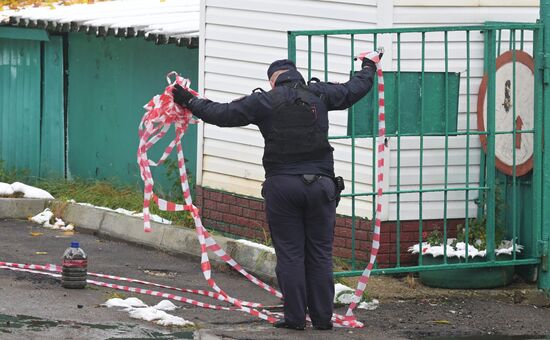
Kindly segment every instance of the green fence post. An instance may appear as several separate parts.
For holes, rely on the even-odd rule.
[[[296,36],[293,32],[289,31],[288,32],[287,49],[288,59],[292,60],[296,63]]]
[[[550,158],[548,151],[542,154],[543,173],[542,184],[542,206],[541,241],[539,244],[542,262],[539,268],[539,275],[538,284],[539,288],[543,289],[550,294],[550,272],[548,269],[548,262],[549,251],[548,242],[550,238],[550,170]],[[543,24],[543,72],[543,117],[543,134],[548,136],[550,131],[550,119],[546,118],[546,114],[550,116],[550,61],[549,57],[550,45],[550,0],[540,0],[540,18]],[[548,150],[547,146],[549,139],[543,137],[543,150]]]

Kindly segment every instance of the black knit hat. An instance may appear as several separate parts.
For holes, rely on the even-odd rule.
[[[267,71],[268,80],[269,79],[270,79],[273,74],[277,71],[282,70],[296,70],[296,66],[294,62],[292,60],[286,59],[280,59],[282,60],[277,60],[272,63],[269,67]]]

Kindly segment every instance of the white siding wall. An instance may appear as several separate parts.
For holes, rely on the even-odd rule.
[[[266,70],[271,61],[287,57],[287,31],[292,30],[361,28],[475,24],[487,21],[517,21],[534,22],[538,17],[538,4],[531,1],[496,1],[376,0],[321,1],[307,0],[202,0],[199,91],[212,100],[226,102],[247,94],[256,87],[270,88],[266,78]],[[255,125],[239,128],[219,128],[205,123],[202,132],[202,151],[199,146],[199,169],[202,161],[202,172],[198,174],[198,183],[204,186],[251,196],[259,197],[264,174],[261,164],[263,140]],[[459,129],[465,129],[469,117],[472,128],[476,123],[476,97],[483,70],[483,36],[477,32],[471,34],[471,52],[470,113],[468,117],[465,74],[461,74],[459,106]],[[444,175],[444,137],[424,138],[423,181],[424,188],[442,188]],[[419,182],[419,139],[414,137],[401,138],[401,162],[400,179],[401,189],[417,189]],[[329,81],[347,81],[350,68],[350,43],[348,39],[330,37],[329,42]],[[449,187],[465,184],[466,137],[450,137],[449,142]],[[372,191],[372,150],[370,141],[362,140],[357,150],[356,192]],[[401,71],[417,71],[421,69],[420,35],[402,35]],[[449,71],[462,72],[466,69],[465,33],[449,33]],[[427,71],[444,71],[443,33],[427,34]],[[351,149],[349,141],[331,141],[335,149],[336,173],[349,180],[351,176]],[[384,69],[397,69],[396,35],[380,35],[378,45],[387,47],[383,63]],[[423,219],[441,218],[443,214],[442,194],[424,194]],[[397,141],[392,137],[390,144],[387,184],[386,190],[397,190]],[[400,220],[418,219],[418,195],[401,195]],[[465,217],[464,193],[450,192],[447,210],[448,217]],[[479,140],[471,137],[470,164],[470,183],[476,186],[479,173]],[[323,41],[319,38],[313,40],[313,75],[323,79]],[[342,135],[346,133],[347,112],[331,112],[331,135]],[[307,68],[306,40],[298,40],[297,64],[305,76]],[[396,196],[386,196],[387,209],[385,218],[392,220],[396,218]],[[372,49],[370,37],[356,36],[356,51]],[[359,216],[371,216],[371,204],[364,198],[357,206]],[[337,213],[350,214],[350,200],[343,200]],[[475,213],[475,205],[470,203],[470,217]]]

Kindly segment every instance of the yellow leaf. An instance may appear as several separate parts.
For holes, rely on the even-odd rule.
[[[451,322],[447,320],[434,320],[433,322],[437,324],[451,324]]]
[[[30,235],[34,237],[43,235],[43,233],[39,232],[31,232]]]
[[[74,231],[65,231],[64,230],[63,235],[67,236],[71,236],[74,235]]]
[[[38,251],[34,253],[37,255],[44,255],[48,254],[48,252],[42,251]]]

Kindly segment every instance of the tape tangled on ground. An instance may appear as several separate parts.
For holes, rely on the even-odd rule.
[[[171,299],[199,307],[218,310],[237,310],[260,318],[272,323],[283,317],[282,313],[271,312],[261,304],[237,299],[229,295],[217,285],[212,276],[208,250],[212,251],[222,260],[244,276],[251,282],[279,298],[283,297],[280,292],[250,274],[225,252],[214,240],[202,224],[198,208],[193,205],[185,164],[181,139],[190,124],[196,123],[189,109],[180,107],[173,102],[172,89],[177,83],[198,97],[197,92],[189,88],[190,82],[173,71],[167,75],[168,85],[163,93],[156,96],[144,106],[146,111],[139,126],[139,136],[140,140],[137,155],[141,176],[144,182],[144,202],[143,215],[145,232],[152,232],[149,207],[153,200],[162,211],[188,211],[192,214],[201,251],[201,270],[208,284],[214,291],[194,290],[169,286],[141,280],[96,273],[87,273],[91,276],[140,284],[211,297],[231,304],[235,307],[217,306],[173,294],[93,280],[86,280],[89,284],[121,290]],[[382,191],[385,142],[384,89],[383,75],[378,52],[368,52],[360,54],[359,59],[366,57],[374,61],[377,66],[379,105],[378,117],[379,125],[377,152],[377,204],[375,225],[371,249],[370,261],[361,276],[352,301],[344,315],[333,314],[333,322],[338,326],[360,328],[365,326],[354,317],[353,311],[360,301],[374,265],[379,248],[382,207],[381,203]],[[149,167],[162,165],[173,150],[176,146],[181,185],[185,204],[178,204],[161,199],[153,193],[154,181]],[[0,261],[0,269],[6,269],[60,277],[61,266],[52,265],[20,264]],[[165,149],[157,163],[148,158],[148,151],[166,135],[173,123],[175,130],[175,137]],[[175,76],[175,80],[171,81],[171,76]]]

